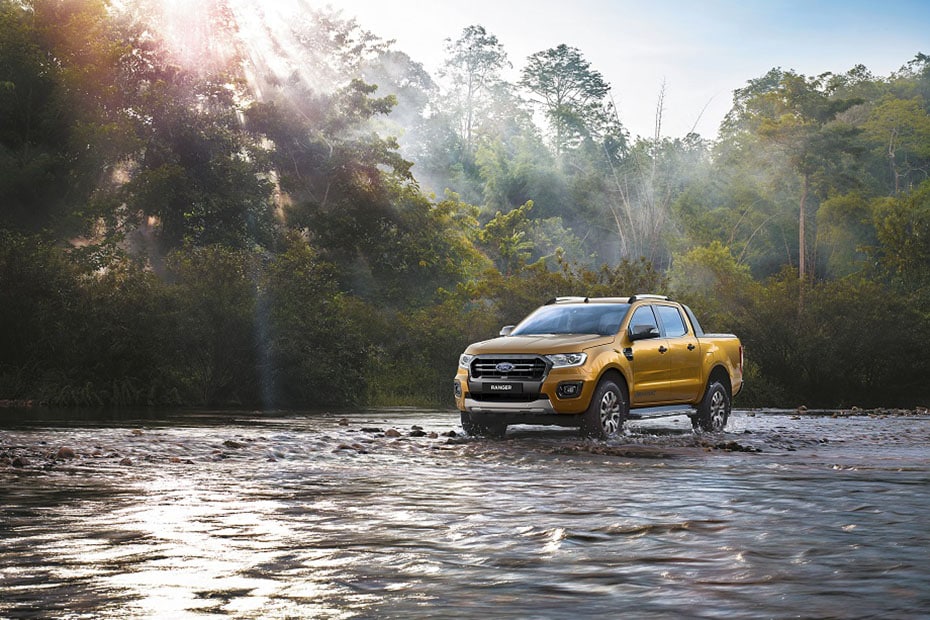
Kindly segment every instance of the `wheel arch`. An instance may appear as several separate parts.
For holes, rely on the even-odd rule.
[[[722,384],[727,391],[729,396],[732,398],[732,385],[730,376],[725,366],[718,364],[712,368],[708,376],[707,384],[706,384],[705,389],[710,386],[713,382],[718,381]]]
[[[620,432],[629,414],[630,404],[628,383],[622,371],[614,367],[607,367],[597,377],[594,390],[586,409],[580,417],[580,431],[582,436],[598,438],[607,438]],[[616,394],[616,399],[612,396],[608,399],[608,394]]]
[[[610,366],[610,367],[605,368],[599,376],[595,385],[597,385],[606,378],[610,378],[616,382],[622,383],[622,387],[626,388],[627,394],[629,394],[629,382],[625,374],[617,367]]]

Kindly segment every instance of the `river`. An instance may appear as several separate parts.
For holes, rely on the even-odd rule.
[[[516,427],[503,440],[464,438],[455,412],[398,408],[334,414],[197,412],[100,414],[0,411],[0,618],[568,618],[593,617],[680,618],[907,618],[930,615],[930,415],[818,415],[779,411],[734,411],[726,434],[694,434],[686,417],[629,422],[623,436],[609,441],[582,440],[572,430]]]

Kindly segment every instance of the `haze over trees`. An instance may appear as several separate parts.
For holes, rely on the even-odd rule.
[[[213,0],[179,15],[155,0],[0,0],[0,398],[70,405],[187,404],[310,407],[368,403],[451,403],[449,384],[459,351],[469,342],[489,337],[551,296],[668,293],[695,307],[709,331],[735,331],[747,345],[747,389],[736,405],[913,406],[929,402],[930,283],[930,57],[918,52],[891,76],[875,76],[864,66],[809,77],[780,67],[746,81],[716,136],[662,137],[660,111],[654,136],[630,136],[611,101],[624,85],[607,83],[581,50],[561,44],[517,60],[481,24],[467,25],[448,39],[443,70],[437,75],[341,13],[309,10],[291,17],[237,0]]]

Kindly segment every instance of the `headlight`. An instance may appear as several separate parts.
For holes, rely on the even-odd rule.
[[[461,354],[459,361],[459,367],[465,369],[469,369],[470,363],[475,357],[475,355],[467,354]]]
[[[579,366],[584,364],[587,357],[585,353],[571,353],[569,354],[554,354],[546,356],[553,365],[553,368]]]

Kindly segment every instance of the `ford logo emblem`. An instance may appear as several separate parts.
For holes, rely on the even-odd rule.
[[[503,373],[508,373],[514,369],[514,365],[509,362],[500,362],[495,367],[496,371]]]

